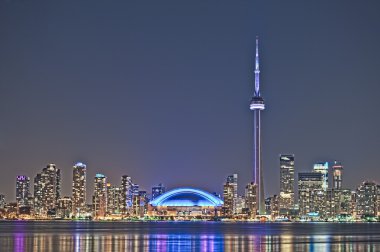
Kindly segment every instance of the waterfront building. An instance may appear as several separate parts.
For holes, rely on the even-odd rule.
[[[29,207],[29,201],[28,199],[30,194],[29,190],[30,186],[30,178],[26,176],[17,176],[16,179],[16,200],[17,206],[18,208],[23,207]]]
[[[328,180],[329,166],[328,162],[320,162],[322,163],[318,163],[314,164],[314,169],[313,167],[314,172],[316,172],[322,174],[322,182],[323,180],[322,187],[322,188],[325,192],[329,186],[329,184]]]
[[[5,197],[5,195],[4,194],[0,194],[0,209],[4,209],[6,204]]]
[[[85,215],[86,211],[86,172],[86,166],[84,163],[78,162],[73,167],[73,171],[72,192],[72,205],[73,209],[72,210],[73,216],[78,217],[82,217]]]
[[[243,196],[238,195],[236,201],[236,214],[239,215],[244,213],[244,209],[246,208],[245,199]]]
[[[94,179],[94,185],[93,206],[93,216],[96,218],[102,218],[106,216],[107,208],[107,189],[106,176],[103,176],[105,175],[97,173]]]
[[[368,181],[364,181],[363,183],[359,185],[356,191],[356,211],[357,217],[361,217],[362,218],[369,216],[376,216],[377,214],[377,199],[378,187],[376,183]]]
[[[134,196],[137,195],[135,196],[139,195],[139,185],[137,184],[132,184],[132,195]]]
[[[112,183],[107,183],[107,213],[113,215],[117,214],[121,214],[121,191],[120,187],[110,184]]]
[[[236,208],[237,200],[237,174],[234,174],[227,177],[226,182],[223,187],[223,201],[224,199],[223,211],[226,216],[229,216],[237,214],[237,206]]]
[[[232,212],[233,214],[237,214],[237,206],[238,188],[238,184],[237,179],[238,181],[238,175],[236,174],[232,174],[234,175],[229,175],[226,180],[226,183],[232,185],[233,189],[232,202]]]
[[[279,205],[279,209],[281,214],[288,214],[290,210],[294,208],[294,163],[295,159],[293,154],[289,155],[285,155],[284,154],[280,155],[280,186]]]
[[[65,197],[58,199],[57,216],[59,218],[66,219],[71,218],[72,214],[72,210],[73,208],[72,204],[72,200],[70,197],[66,196]]]
[[[245,202],[247,210],[248,211],[246,211],[249,218],[252,219],[256,218],[257,210],[257,184],[254,183],[254,182],[250,182],[245,188]]]
[[[259,57],[258,42],[258,38],[256,38],[256,46],[255,69],[255,85],[253,97],[250,104],[250,108],[254,113],[254,140],[253,157],[254,155],[253,172],[254,176],[252,181],[256,186],[255,190],[257,194],[256,197],[256,203],[258,214],[262,215],[265,214],[264,191],[263,166],[262,168],[262,151],[261,128],[261,111],[265,109],[264,100],[261,95],[260,90],[260,80]]]
[[[43,192],[43,183],[41,174],[37,174],[34,179],[34,198],[33,196],[34,202],[34,214],[37,216],[41,216],[44,214],[43,203],[42,190]]]
[[[379,218],[380,216],[380,185],[377,185],[377,214]]]
[[[313,216],[319,216],[323,215],[324,211],[325,199],[325,193],[323,189],[324,178],[322,173],[316,172],[300,172],[298,175],[298,183],[299,205],[299,211],[301,215],[306,216],[306,215]]]
[[[352,216],[353,214],[353,210],[354,206],[351,199],[352,197],[352,191],[349,189],[342,189],[340,190],[339,199],[339,210],[338,214],[343,215],[348,215]]]
[[[233,189],[234,191],[233,185],[226,183],[223,187],[223,199],[224,203],[223,208],[223,215],[231,217],[233,214],[233,206],[234,202],[233,197]]]
[[[138,193],[133,195],[133,202],[132,211],[132,215],[136,217],[144,217],[144,214],[148,212],[147,211],[149,200],[148,200],[146,191],[139,191]]]
[[[211,219],[220,214],[220,211],[223,204],[222,200],[209,193],[199,189],[191,188],[176,188],[165,193],[150,202],[149,205],[148,216],[153,216],[168,219],[191,219],[196,218],[207,219]]]
[[[49,215],[51,216],[55,215],[57,204],[60,197],[61,189],[61,178],[60,169],[57,168],[55,164],[48,164],[46,168],[43,169],[41,173],[37,174],[34,180],[34,211],[37,216],[45,216]]]
[[[278,195],[274,195],[269,197],[265,199],[266,211],[266,215],[270,215],[272,220],[275,220],[280,214],[280,198]]]
[[[121,179],[121,198],[122,196],[121,203],[121,210],[123,214],[129,214],[132,208],[133,192],[133,185],[131,177],[127,175],[123,175]]]
[[[164,193],[165,193],[165,188],[163,184],[161,183],[159,183],[158,186],[156,186],[152,187],[152,193],[151,197],[152,195],[151,199],[153,200]]]
[[[324,214],[326,218],[335,218],[339,212],[339,206],[340,194],[340,190],[336,190],[332,188],[328,188],[326,191],[325,208],[325,212]]]
[[[340,162],[334,161],[334,164],[332,165],[333,181],[333,189],[338,190],[342,189],[342,179],[343,167]]]
[[[148,212],[148,208],[149,202],[148,193],[145,191],[139,191],[140,208],[139,210],[140,212],[140,217],[144,217]]]

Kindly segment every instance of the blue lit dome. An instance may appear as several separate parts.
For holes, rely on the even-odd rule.
[[[223,205],[223,201],[219,198],[209,193],[202,190],[191,188],[176,188],[165,193],[161,195],[149,203],[153,206],[174,206],[178,207],[181,206],[190,207],[194,206],[211,207],[217,207]]]

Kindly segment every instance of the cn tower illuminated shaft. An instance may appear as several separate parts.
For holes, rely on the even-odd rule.
[[[254,94],[251,101],[250,106],[250,110],[253,110],[254,114],[254,149],[253,174],[254,176],[253,181],[256,186],[256,205],[258,210],[258,214],[262,215],[265,214],[264,188],[263,180],[262,157],[261,134],[261,111],[265,109],[264,100],[261,96],[260,91],[260,81],[259,77],[260,73],[259,66],[258,40],[256,36],[256,45],[255,68],[255,85]]]

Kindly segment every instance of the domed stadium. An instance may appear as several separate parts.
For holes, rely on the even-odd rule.
[[[217,215],[224,202],[219,198],[205,191],[199,189],[191,188],[176,188],[165,193],[152,200],[150,203],[150,207],[148,215],[152,216],[171,217],[180,217],[185,219],[188,217],[212,217]]]

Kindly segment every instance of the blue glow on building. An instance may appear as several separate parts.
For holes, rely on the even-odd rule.
[[[86,165],[85,164],[81,162],[78,162],[73,166],[78,167],[86,167]]]
[[[105,178],[105,175],[98,173],[97,173],[95,177],[98,178]]]
[[[149,203],[153,206],[181,206],[190,207],[194,206],[209,207],[218,207],[223,205],[223,201],[219,198],[205,191],[193,188],[176,188],[165,193],[161,195]]]

